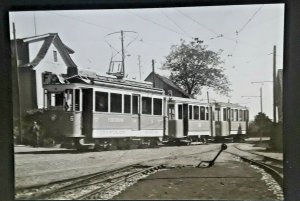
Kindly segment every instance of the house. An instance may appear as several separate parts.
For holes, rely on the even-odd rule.
[[[11,40],[11,47],[13,58],[17,54],[18,59],[17,63],[19,75],[19,92],[21,113],[34,109],[43,108],[44,102],[43,78],[45,73],[51,72],[57,75],[64,74],[68,74],[73,75],[78,73],[77,66],[69,55],[74,53],[74,51],[63,43],[57,33],[47,33],[49,34],[40,35],[16,40],[17,48],[15,48],[15,41]]]
[[[184,90],[177,86],[177,85],[167,78],[158,74],[154,72],[151,72],[147,77],[145,80],[146,81],[154,83],[153,86],[157,88],[163,89],[167,95],[178,97],[188,98],[190,97]]]

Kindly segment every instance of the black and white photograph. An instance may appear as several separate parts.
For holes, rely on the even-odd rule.
[[[283,185],[284,181],[283,170],[283,93],[285,4],[266,4],[228,5],[146,8],[9,11],[9,34],[11,52],[12,82],[14,172],[15,200],[21,200],[208,200],[284,200]]]

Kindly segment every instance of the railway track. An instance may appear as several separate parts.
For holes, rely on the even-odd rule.
[[[226,152],[235,156],[239,158],[244,161],[257,166],[263,169],[272,176],[279,185],[283,188],[283,162],[280,160],[265,156],[260,154],[254,153],[250,151],[246,151],[238,148],[237,146],[232,146],[237,149],[238,149],[239,152],[246,153],[245,155],[234,153],[230,151],[226,151]]]
[[[43,199],[87,199],[92,196],[94,200],[95,194],[100,200],[101,198],[100,194],[105,197],[112,193],[109,190],[125,181],[127,185],[136,181],[144,176],[146,176],[164,167],[163,165],[148,167],[150,166],[143,166],[136,164],[120,168],[96,173],[76,178],[61,181],[52,183],[47,185],[37,186],[19,190],[17,190],[15,198],[18,199],[26,199],[30,200]],[[116,190],[112,191],[115,192]]]

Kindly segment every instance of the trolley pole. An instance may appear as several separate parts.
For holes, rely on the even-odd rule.
[[[122,68],[121,75],[123,72],[123,78],[125,75],[125,59],[124,46],[123,31],[122,29],[121,31],[121,40],[122,54]]]
[[[277,122],[276,113],[276,82],[275,84],[276,78],[276,47],[274,44],[273,51],[273,122],[275,123]]]

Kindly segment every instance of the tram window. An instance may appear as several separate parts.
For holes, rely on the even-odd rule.
[[[68,89],[66,90],[65,91],[65,95],[64,99],[65,97],[64,109],[67,111],[72,111],[73,109],[73,90],[69,89]]]
[[[80,109],[80,90],[79,89],[75,89],[75,111],[79,111]]]
[[[124,113],[130,113],[131,111],[131,96],[129,95],[124,95]]]
[[[61,106],[62,108],[63,104],[63,93],[49,93],[48,96],[48,103],[50,104],[47,104],[51,107],[57,107]]]
[[[139,97],[135,95],[133,95],[132,100],[133,103],[132,104],[133,109],[132,107],[132,113],[134,114],[138,114],[139,110],[138,108],[139,104],[138,105],[139,99]]]
[[[230,120],[233,121],[234,121],[234,112],[232,108],[230,111]]]
[[[199,106],[194,106],[194,120],[199,120]]]
[[[225,108],[223,108],[223,121],[227,121],[227,109]]]
[[[175,119],[175,109],[173,104],[169,104],[168,107],[168,114],[169,120],[171,120]]]
[[[101,112],[108,112],[108,93],[106,92],[96,92],[95,95],[95,103],[96,107],[95,110]]]
[[[152,99],[148,97],[142,97],[142,113],[145,114],[151,114],[152,112]]]
[[[209,107],[206,107],[206,120],[209,120]]]
[[[239,112],[240,118],[239,119],[240,121],[244,121],[243,116],[243,110],[240,110]]]
[[[200,108],[200,120],[205,120],[205,108],[206,107],[202,106]]]
[[[189,105],[189,119],[192,119],[193,117],[192,105]]]
[[[155,99],[153,99],[154,107],[154,115],[162,115],[162,99],[153,98]]]
[[[178,105],[178,119],[183,119],[183,109],[182,105]]]
[[[111,93],[111,101],[110,99],[111,107],[111,112],[120,113],[122,113],[122,94]]]
[[[239,118],[238,113],[238,109],[235,109],[235,121],[238,121],[238,116]]]
[[[215,113],[216,121],[220,121],[220,108],[216,108],[215,111]]]

